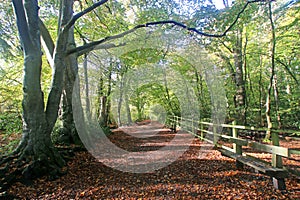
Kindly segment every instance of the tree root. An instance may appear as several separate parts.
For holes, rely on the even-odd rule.
[[[8,163],[9,162],[19,156],[17,155],[9,155],[11,156],[1,157],[0,162],[0,166],[4,164],[4,163]]]
[[[33,151],[27,151],[26,148],[21,151],[22,153],[1,157],[0,163],[0,194],[3,193],[11,186],[16,182],[20,182],[27,185],[30,185],[34,179],[44,176],[47,176],[49,180],[54,180],[67,173],[61,169],[65,166],[65,160],[57,150],[58,149],[54,148],[46,148],[34,156]]]

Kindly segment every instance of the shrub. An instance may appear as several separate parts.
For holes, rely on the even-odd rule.
[[[19,113],[15,112],[5,112],[0,114],[0,130],[5,132],[6,134],[15,133],[20,133],[22,130],[22,118]]]

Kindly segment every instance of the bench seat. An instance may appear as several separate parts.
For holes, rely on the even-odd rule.
[[[228,150],[222,149],[218,150],[220,151],[222,155],[232,158],[239,162],[249,166],[255,169],[255,170],[272,177],[279,178],[286,178],[288,177],[288,173],[286,170],[279,168],[272,167],[271,165],[264,163],[266,162],[259,161],[256,159],[252,157],[248,156],[239,155],[235,153]]]

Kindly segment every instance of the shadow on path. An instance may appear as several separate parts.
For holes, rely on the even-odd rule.
[[[142,173],[138,174],[119,171],[109,167],[98,161],[87,152],[78,152],[73,160],[69,162],[68,166],[69,170],[68,174],[54,181],[49,181],[45,178],[39,179],[32,186],[27,186],[17,183],[10,189],[9,194],[22,198],[35,199],[184,199],[290,199],[299,199],[300,195],[299,190],[300,186],[299,181],[295,178],[291,178],[286,181],[288,192],[284,194],[275,190],[269,177],[252,173],[249,167],[242,171],[236,169],[233,160],[221,156],[219,152],[212,149],[210,145],[194,139],[184,154],[172,163],[161,169],[148,173]],[[171,131],[162,127],[156,127],[157,134],[152,135],[150,126],[140,125],[142,126],[127,127],[125,131],[120,129],[113,131],[113,134],[109,136],[110,141],[124,149],[135,152],[154,151],[169,143],[176,136]],[[149,135],[152,137],[134,137],[135,134]],[[181,143],[179,146],[185,145]]]

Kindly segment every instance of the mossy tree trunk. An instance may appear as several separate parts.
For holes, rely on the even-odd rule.
[[[57,119],[64,84],[64,76],[66,68],[72,66],[77,66],[77,54],[67,54],[67,49],[75,46],[73,36],[73,32],[72,28],[74,24],[80,17],[107,2],[107,0],[103,0],[96,3],[82,12],[75,15],[72,14],[73,0],[61,0],[61,4],[60,17],[58,21],[59,29],[55,45],[47,29],[39,17],[39,11],[38,0],[12,0],[14,11],[16,16],[17,26],[24,56],[23,98],[22,104],[23,112],[23,131],[22,138],[18,146],[11,155],[0,157],[0,192],[10,186],[12,182],[19,178],[26,181],[44,175],[50,175],[51,179],[61,174],[61,170],[65,163],[63,158],[53,144],[51,138],[51,134]],[[49,94],[46,104],[44,101],[44,95],[41,86],[42,52],[41,45],[44,49],[48,60],[52,68],[52,80]],[[41,37],[43,42],[41,44]]]
[[[23,100],[22,102],[23,114],[23,133],[22,138],[17,148],[14,153],[17,155],[17,166],[23,166],[21,170],[17,170],[11,176],[15,176],[21,171],[25,178],[31,179],[42,175],[50,173],[53,177],[56,176],[65,163],[63,159],[53,145],[51,139],[51,133],[57,118],[62,86],[64,62],[63,52],[66,45],[65,41],[67,36],[64,32],[59,36],[57,44],[60,48],[58,48],[54,55],[54,65],[55,65],[52,84],[47,103],[46,108],[44,106],[44,95],[41,88],[42,50],[41,52],[40,32],[38,10],[38,2],[34,0],[27,0],[21,1],[13,0],[13,4],[15,11],[20,39],[23,48],[24,56]]]
[[[64,83],[62,95],[62,108],[61,106],[62,112],[61,118],[62,122],[62,127],[60,130],[60,138],[59,142],[70,144],[79,144],[81,143],[74,123],[73,114],[72,104],[73,90],[76,78],[78,74],[78,68],[77,55],[72,54],[65,58],[65,68],[64,79],[63,83]],[[62,15],[60,17],[61,24],[65,24],[72,18],[73,14],[73,0],[66,0],[61,2],[60,8]],[[68,41],[66,45],[67,51],[76,47],[74,37],[74,29],[72,26],[69,31],[68,37]]]

